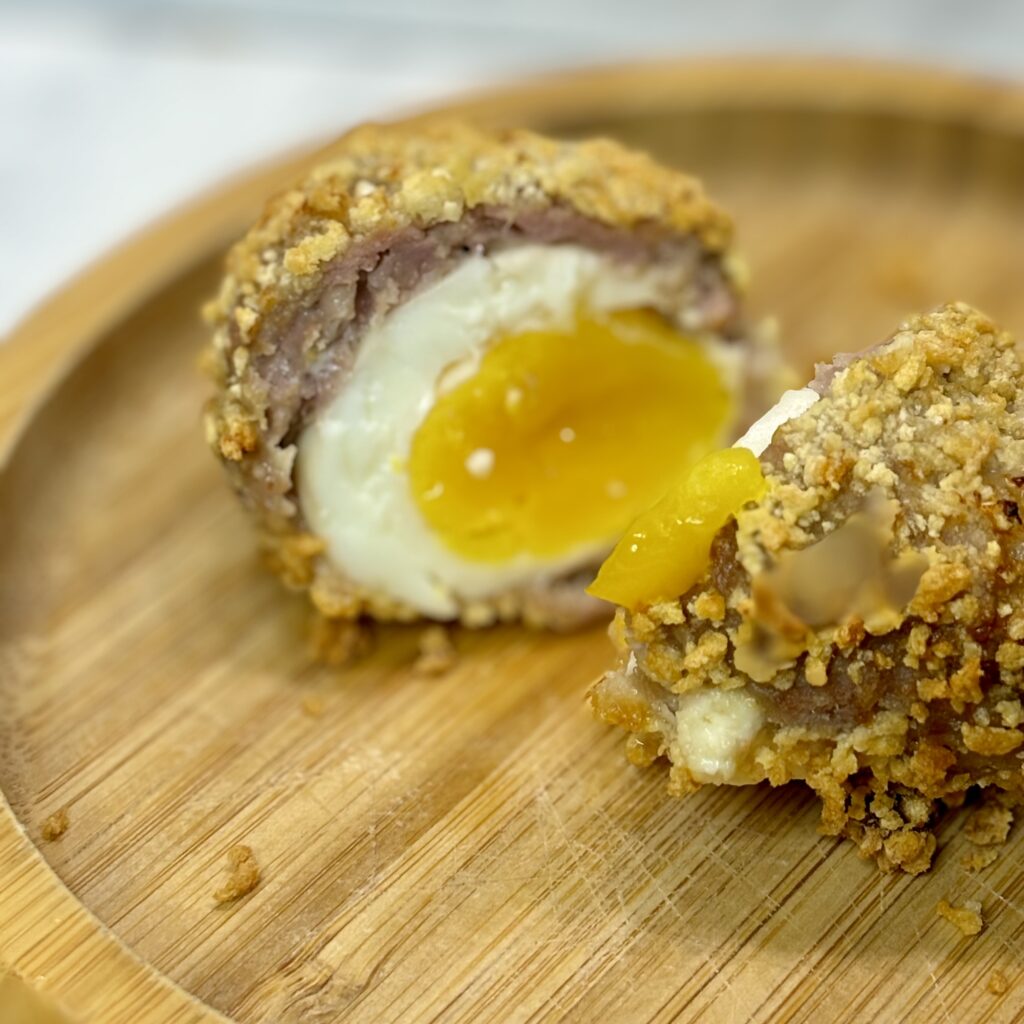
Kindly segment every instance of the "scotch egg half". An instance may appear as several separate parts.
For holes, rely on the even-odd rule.
[[[768,337],[750,334],[742,309],[743,268],[732,247],[732,224],[695,179],[605,138],[571,143],[521,131],[488,132],[457,121],[416,122],[359,128],[333,146],[304,178],[270,202],[247,236],[231,250],[220,292],[206,312],[214,329],[209,356],[216,389],[206,414],[207,436],[259,530],[271,567],[329,619],[454,619],[472,627],[515,618],[543,627],[568,628],[609,615],[609,606],[585,592],[598,566],[633,519],[660,498],[701,456],[733,440],[776,397],[782,366]]]
[[[526,245],[489,255],[471,255],[444,277],[422,289],[364,334],[349,379],[306,428],[298,443],[297,483],[301,508],[311,529],[326,542],[328,556],[356,586],[387,593],[427,617],[450,620],[466,602],[487,601],[512,588],[563,577],[598,564],[638,512],[652,504],[675,478],[704,453],[726,442],[736,423],[737,349],[686,329],[684,309],[673,308],[683,290],[678,266],[625,266],[579,246]]]

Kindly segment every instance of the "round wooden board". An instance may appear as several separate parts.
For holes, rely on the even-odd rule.
[[[956,817],[942,823],[937,868],[926,878],[883,877],[849,847],[816,836],[816,808],[799,787],[707,790],[682,802],[666,798],[663,773],[626,767],[617,735],[589,717],[582,695],[611,656],[603,630],[556,638],[510,629],[457,637],[462,659],[448,676],[426,680],[408,672],[414,632],[385,629],[370,660],[343,672],[317,666],[306,652],[304,607],[259,570],[249,530],[199,435],[198,304],[214,290],[222,247],[253,215],[262,196],[297,167],[297,157],[231,185],[149,231],[50,300],[0,352],[0,423],[8,442],[0,495],[0,785],[10,805],[0,808],[0,965],[83,1019],[107,1023],[218,1020],[217,1010],[247,1024],[347,1021],[1012,1020],[1024,1009],[1024,872],[1018,835],[982,873],[966,873]],[[799,364],[884,337],[907,312],[963,297],[1024,334],[1024,96],[1010,87],[894,68],[741,60],[604,71],[532,85],[465,104],[476,117],[576,136],[607,132],[699,173],[736,218],[753,273],[753,309],[778,315],[783,339]],[[228,847],[249,844],[263,871],[259,889],[232,905],[215,904]],[[987,928],[969,941],[934,913],[938,899],[982,901]],[[41,841],[43,820],[66,807],[70,826],[59,840]],[[1005,975],[1006,992],[989,991],[993,970]]]

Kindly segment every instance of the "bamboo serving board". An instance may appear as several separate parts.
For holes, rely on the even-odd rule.
[[[235,1019],[244,1024],[467,1021],[1011,1021],[1024,1015],[1024,829],[978,874],[964,871],[960,816],[942,822],[938,863],[928,878],[881,876],[849,847],[816,835],[816,808],[800,787],[705,790],[682,802],[665,797],[663,773],[627,767],[618,734],[592,720],[582,696],[611,655],[602,629],[558,638],[509,629],[456,637],[462,658],[447,676],[425,679],[409,672],[416,631],[383,629],[370,659],[345,671],[317,666],[306,650],[304,607],[258,568],[251,534],[200,437],[197,305],[214,290],[223,246],[248,223],[263,196],[297,168],[298,157],[248,176],[151,229],[52,298],[0,350],[0,423],[7,455],[0,479],[0,925],[0,1020],[75,1019],[117,1024]],[[957,297],[973,302],[1024,335],[1024,95],[1008,87],[892,68],[744,60],[604,71],[536,84],[467,103],[475,116],[574,136],[607,132],[699,173],[736,218],[753,274],[752,309],[777,314],[784,343],[799,364],[880,339],[906,314]],[[263,872],[259,888],[231,905],[216,904],[230,846],[248,844]],[[981,901],[986,930],[968,940],[934,912],[939,899]],[[44,821],[66,809],[67,832],[45,842]]]

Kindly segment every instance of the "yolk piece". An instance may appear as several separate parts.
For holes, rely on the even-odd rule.
[[[717,532],[747,503],[763,496],[767,488],[757,457],[746,448],[732,448],[714,452],[701,459],[679,483],[655,505],[636,519],[602,566],[588,593],[634,610],[640,605],[681,596],[697,582],[707,566],[712,542]]]
[[[718,444],[731,414],[731,400],[716,369],[696,342],[684,337],[653,311],[637,310],[598,315],[580,315],[571,331],[530,331],[494,340],[473,375],[440,394],[412,439],[407,468],[413,495],[422,516],[448,547],[469,560],[497,563],[523,555],[556,558],[588,545],[612,542],[642,509],[649,507],[694,461]]]

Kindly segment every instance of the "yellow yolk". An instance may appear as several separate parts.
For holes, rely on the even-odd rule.
[[[498,339],[488,348],[474,374],[440,395],[413,437],[408,464],[409,480],[420,514],[448,547],[469,560],[498,563],[523,555],[553,557],[614,539],[642,509],[647,508],[664,493],[665,485],[718,443],[731,414],[731,401],[718,372],[697,343],[680,335],[656,313],[639,310],[594,316],[580,315],[572,331],[532,331]]]
[[[746,448],[731,448],[708,454],[659,502],[636,519],[602,566],[595,581],[588,589],[589,594],[634,609],[641,605],[681,596],[697,582],[707,566],[712,542],[718,531],[747,503],[761,498],[767,488],[757,457]]]

